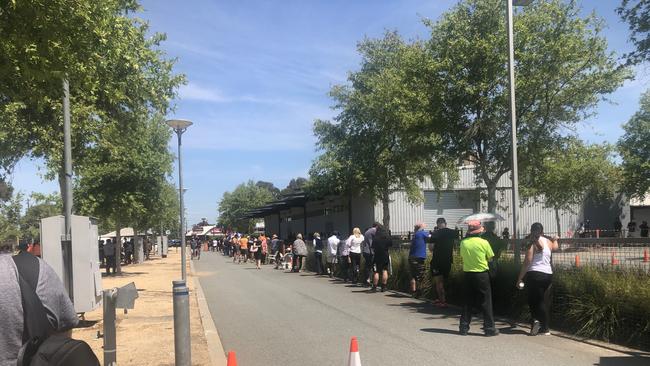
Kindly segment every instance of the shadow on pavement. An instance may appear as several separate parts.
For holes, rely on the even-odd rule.
[[[424,332],[440,334],[445,334],[461,336],[460,335],[458,330],[445,329],[437,328],[423,328],[419,330],[423,332]],[[476,333],[468,333],[468,336],[483,336],[482,334]]]
[[[519,329],[513,326],[509,326],[511,327],[503,328],[498,328],[500,332],[500,333],[510,335],[527,335],[530,333],[522,329]]]
[[[601,357],[599,363],[594,365],[601,366],[646,366],[650,364],[650,358],[646,357]]]
[[[102,272],[102,277],[116,277],[118,278],[131,277],[148,273],[149,272],[130,272],[122,271],[122,273],[120,274],[111,274],[109,275],[104,272]]]

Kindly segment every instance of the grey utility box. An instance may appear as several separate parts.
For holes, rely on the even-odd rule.
[[[102,304],[102,283],[99,259],[98,230],[95,219],[83,216],[72,215],[71,221],[73,289],[75,312],[82,313],[92,311]],[[42,258],[52,267],[63,282],[63,263],[61,241],[64,235],[64,216],[54,216],[41,219],[41,248]]]

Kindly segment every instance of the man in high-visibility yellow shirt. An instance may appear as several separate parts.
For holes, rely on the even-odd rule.
[[[459,330],[461,335],[467,335],[471,322],[472,306],[479,305],[483,311],[484,325],[484,334],[487,336],[495,336],[499,334],[494,322],[492,305],[490,280],[488,262],[495,256],[488,241],[480,237],[484,230],[480,221],[470,221],[468,224],[468,235],[460,242],[460,254],[462,259],[464,276],[463,277],[463,304]]]

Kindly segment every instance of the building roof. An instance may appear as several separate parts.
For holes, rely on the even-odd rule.
[[[134,229],[129,227],[125,228],[121,228],[120,231],[120,236],[123,237],[133,237],[134,235]],[[100,239],[116,238],[116,232],[118,231],[113,231],[111,232],[110,232],[100,236]]]
[[[274,201],[260,207],[252,209],[243,215],[242,219],[262,218],[269,215],[274,214],[292,207],[300,207],[304,206],[308,199],[306,193],[301,191],[283,196],[281,200]]]

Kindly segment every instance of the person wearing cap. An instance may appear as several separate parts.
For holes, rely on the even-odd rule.
[[[463,303],[459,329],[461,335],[467,335],[470,327],[473,305],[479,305],[483,312],[484,328],[483,326],[485,336],[497,336],[499,333],[495,326],[492,307],[491,290],[488,261],[495,256],[488,241],[481,237],[484,229],[480,221],[473,220],[468,222],[468,235],[460,242],[460,253],[462,261],[464,274],[462,285]]]
[[[438,298],[434,301],[434,305],[444,308],[448,306],[446,301],[445,290],[445,283],[448,279],[450,273],[453,260],[453,246],[458,237],[458,231],[448,228],[445,218],[439,217],[436,222],[437,228],[431,235],[431,242],[433,243],[432,256],[430,267],[435,285]]]

